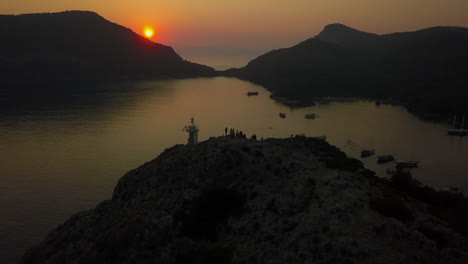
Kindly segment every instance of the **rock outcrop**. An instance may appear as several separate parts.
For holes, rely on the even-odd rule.
[[[119,181],[111,200],[102,203],[92,210],[77,214],[51,232],[41,244],[27,251],[21,263],[268,263],[468,263],[468,242],[463,236],[451,229],[447,223],[429,213],[427,204],[402,194],[364,168],[360,161],[348,158],[345,154],[322,139],[299,137],[284,139],[269,139],[261,141],[221,137],[211,139],[193,147],[178,145],[166,150],[157,158],[128,173]]]

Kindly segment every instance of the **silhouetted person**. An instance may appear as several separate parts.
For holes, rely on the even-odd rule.
[[[228,128],[226,126],[225,131],[225,136],[227,136]]]

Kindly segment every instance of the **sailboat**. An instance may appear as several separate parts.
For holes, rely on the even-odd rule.
[[[458,130],[456,127],[456,114],[454,118],[453,129],[451,129],[447,130],[447,134],[453,136],[467,136],[468,134],[468,129],[464,129],[465,115],[464,113],[462,120],[461,126]]]

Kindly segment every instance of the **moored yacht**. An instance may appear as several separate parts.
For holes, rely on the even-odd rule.
[[[376,150],[363,150],[361,153],[361,157],[364,158],[370,157],[370,156],[374,155],[375,151]]]
[[[420,162],[417,161],[397,161],[397,168],[416,168],[418,167],[418,163]]]
[[[381,163],[385,163],[390,162],[395,160],[394,156],[392,155],[382,155],[384,156],[379,156],[378,159],[378,161],[376,162]]]

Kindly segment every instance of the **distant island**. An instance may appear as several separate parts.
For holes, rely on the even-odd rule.
[[[306,105],[318,97],[366,97],[404,102],[410,110],[425,115],[452,115],[457,112],[468,112],[468,29],[459,27],[435,27],[418,31],[380,35],[363,32],[340,24],[332,24],[325,27],[321,33],[314,37],[292,47],[269,52],[251,61],[243,68],[224,71],[223,75],[232,76],[262,85],[271,91],[274,97],[297,101]]]
[[[94,12],[82,11],[66,11],[68,12],[16,15],[0,15],[0,34],[3,38],[0,42],[0,82],[5,89],[6,85],[41,84],[51,84],[61,82],[115,80],[211,76],[215,73],[212,68],[184,60],[170,47],[155,43],[139,35],[127,28],[108,21]]]
[[[210,139],[195,146],[177,145],[165,150],[159,157],[129,172],[119,180],[111,200],[102,202],[94,209],[77,214],[51,232],[43,242],[27,252],[22,259],[23,264],[94,263],[173,263],[177,264],[286,263],[439,263],[468,264],[468,200],[459,193],[439,192],[415,182],[409,175],[400,172],[389,181],[375,176],[363,167],[360,161],[349,158],[342,152],[322,139],[299,136],[285,139],[268,139],[260,141],[225,136]]]

